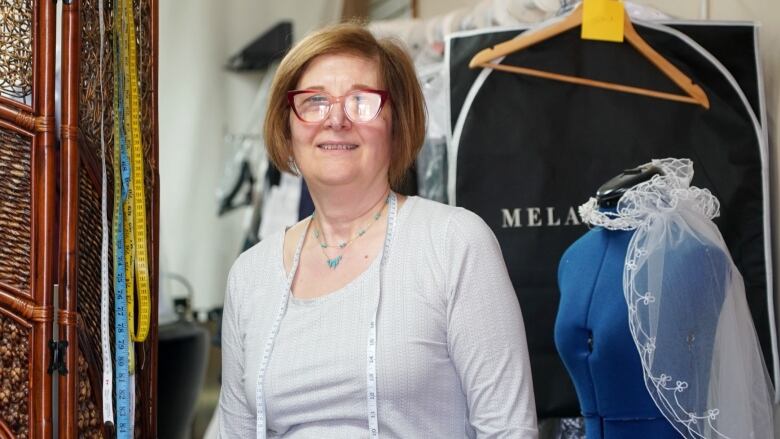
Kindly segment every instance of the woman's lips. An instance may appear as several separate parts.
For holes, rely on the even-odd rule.
[[[359,146],[355,144],[345,143],[323,143],[317,145],[318,148],[326,150],[353,150]]]

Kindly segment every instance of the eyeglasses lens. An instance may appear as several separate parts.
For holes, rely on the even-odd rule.
[[[343,109],[350,120],[357,122],[367,122],[374,119],[379,111],[382,101],[381,96],[377,93],[366,91],[355,91],[343,97]],[[295,95],[294,100],[295,108],[299,116],[306,122],[320,122],[324,120],[330,111],[331,103],[336,103],[336,99],[326,93],[316,92],[308,92]]]

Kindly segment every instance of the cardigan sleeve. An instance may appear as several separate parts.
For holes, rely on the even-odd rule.
[[[538,437],[535,406],[529,356],[521,311],[497,241],[492,231],[477,215],[466,210],[461,210],[452,216],[447,226],[445,252],[449,260],[446,288],[447,296],[447,340],[449,352],[458,374],[468,403],[470,423],[479,438],[525,438],[534,439]]]
[[[235,264],[228,277],[222,323],[222,382],[217,411],[219,438],[225,439],[232,438],[246,438],[255,436],[256,422],[255,412],[251,406],[254,401],[247,401],[244,385],[245,362],[244,347],[244,338],[242,334],[241,321],[239,312],[241,308],[237,290],[235,286],[235,275],[236,267]]]

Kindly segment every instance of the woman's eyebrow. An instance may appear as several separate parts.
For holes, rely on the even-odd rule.
[[[350,88],[349,90],[364,89],[373,89],[374,87],[363,84],[353,84]],[[312,86],[308,86],[303,88],[305,90],[318,90],[325,91],[325,87],[320,85],[316,85]]]

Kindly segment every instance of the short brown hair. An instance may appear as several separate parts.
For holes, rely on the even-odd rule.
[[[264,127],[264,138],[269,158],[279,170],[293,172],[290,166],[291,150],[290,110],[286,95],[287,91],[294,89],[311,61],[321,55],[342,53],[355,55],[378,61],[379,72],[383,87],[389,91],[392,108],[392,132],[391,161],[389,171],[389,182],[394,188],[399,186],[406,172],[413,163],[423,143],[425,134],[425,103],[412,61],[400,43],[388,38],[377,39],[362,25],[355,23],[343,23],[327,27],[309,35],[292,48],[280,63],[271,87]]]

